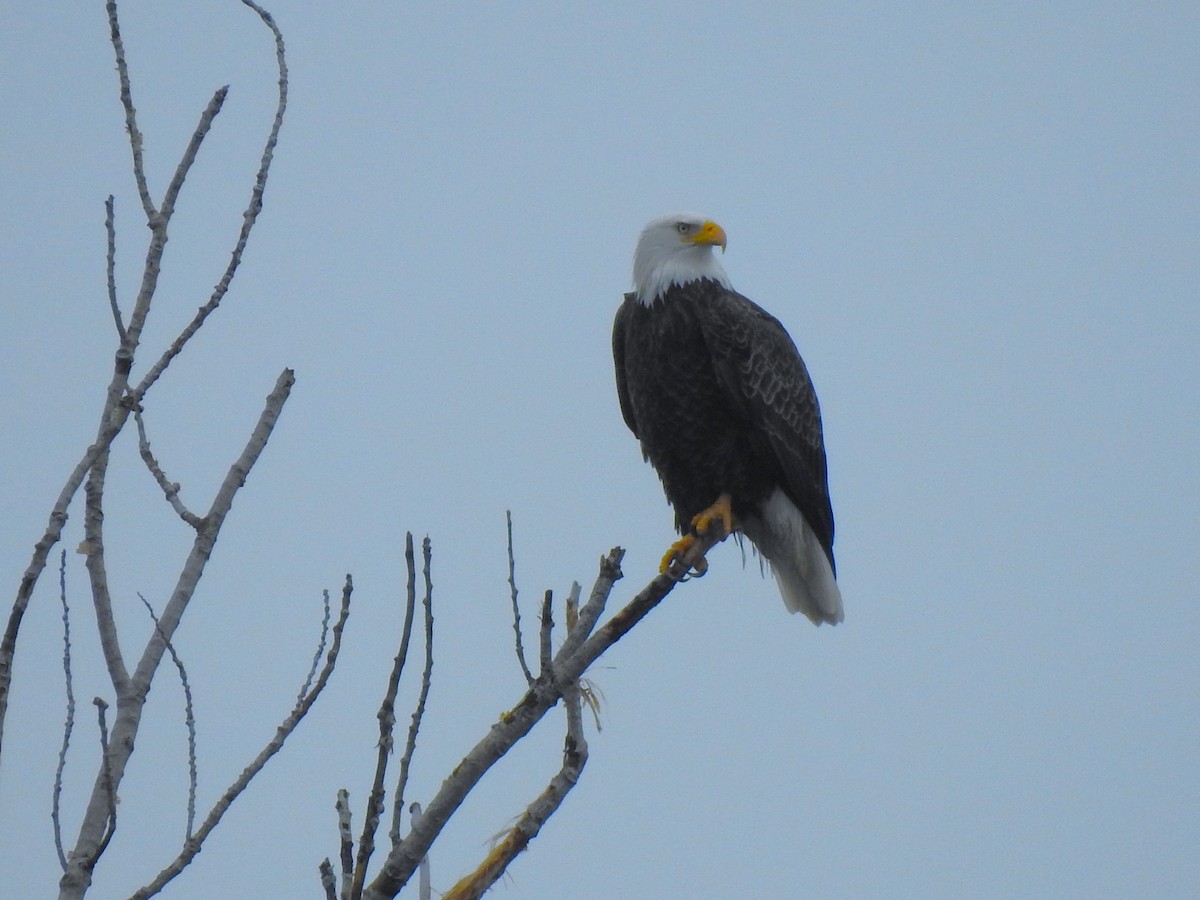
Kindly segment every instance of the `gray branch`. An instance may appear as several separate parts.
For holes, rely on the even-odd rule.
[[[67,869],[67,860],[63,846],[60,813],[60,799],[69,746],[74,724],[75,704],[71,663],[70,622],[69,608],[66,591],[66,550],[60,553],[60,596],[62,608],[63,634],[64,649],[63,654],[63,662],[66,696],[66,713],[63,738],[56,769],[52,797],[52,811],[51,815],[56,849],[63,871]]]
[[[225,519],[239,490],[264,449],[294,382],[294,376],[290,369],[284,369],[267,401],[258,422],[242,454],[232,465],[198,531],[175,588],[133,674],[124,676],[117,692],[117,712],[108,751],[105,755],[103,769],[93,789],[76,844],[68,860],[68,868],[60,883],[60,900],[82,897],[90,885],[92,870],[102,851],[107,808],[108,783],[115,792],[123,778],[125,767],[132,753],[144,706],[155,673],[203,574]]]
[[[508,562],[509,574],[508,579],[513,613],[516,654],[527,684],[533,684],[534,678],[527,663],[524,650],[518,601],[518,592],[515,580],[515,562],[513,546],[513,531],[511,510],[506,512]]]
[[[171,482],[166,476],[152,451],[147,435],[141,409],[134,408],[134,416],[139,438],[139,450],[140,456],[162,491],[167,501],[183,521],[195,529],[202,527],[202,520],[189,510],[179,497],[181,488],[179,482]]]
[[[53,547],[60,541],[68,516],[68,509],[79,488],[97,465],[106,466],[108,450],[126,424],[130,410],[141,404],[150,388],[211,313],[228,290],[262,206],[267,177],[286,107],[287,71],[283,38],[271,15],[251,0],[242,2],[257,13],[274,35],[279,76],[279,101],[231,259],[211,298],[132,392],[128,380],[157,284],[167,239],[167,230],[177,195],[197,150],[225,94],[220,90],[206,111],[173,178],[162,213],[154,207],[145,175],[141,132],[138,127],[115,0],[106,3],[112,45],[117,65],[120,95],[130,141],[135,181],[151,233],[142,279],[128,324],[119,331],[120,340],[95,439],[68,478],[50,513],[47,527],[34,546],[32,557],[21,579],[0,646],[0,749],[2,745],[17,640],[23,617]],[[109,636],[110,644],[105,650],[111,673],[119,655]],[[109,297],[119,326],[120,316],[115,304],[115,274]],[[115,258],[115,236],[110,232],[110,244]]]
[[[431,545],[430,540],[427,535],[423,540],[423,573],[425,588],[423,603],[425,634],[425,664],[422,676],[422,683],[417,703],[412,714],[404,753],[400,762],[398,782],[396,787],[394,805],[395,809],[402,809],[411,762],[431,685],[433,640],[432,588],[431,575]],[[397,845],[398,834],[393,832],[393,854]]]
[[[194,710],[191,688],[184,664],[176,651],[172,642],[166,641],[166,647],[178,671],[185,698],[185,722],[188,740],[189,786],[185,837],[191,840],[194,825],[198,776],[196,746],[196,734]],[[161,630],[159,621],[151,604],[142,594],[138,593],[139,598],[147,610],[157,631]]]
[[[368,800],[363,830],[359,842],[353,877],[352,897],[360,897],[365,881],[367,867],[375,846],[375,836],[384,807],[385,789],[384,785],[388,761],[393,749],[393,731],[396,720],[395,703],[401,676],[407,659],[415,611],[415,569],[412,532],[407,532],[405,554],[408,567],[407,602],[399,646],[378,715],[380,736],[377,748],[377,763],[372,787]]]
[[[588,637],[603,610],[615,581],[622,577],[620,563],[625,551],[616,547],[600,562],[600,571],[590,597],[580,613],[577,625],[554,657],[549,675],[540,676],[513,708],[504,714],[454,769],[406,837],[396,845],[363,896],[369,900],[394,897],[408,881],[451,816],[487,771],[533,728],[536,723],[577,685],[580,677],[595,660],[647,615],[679,582],[669,574],[659,574],[623,608]],[[701,561],[705,553],[726,536],[719,528],[698,538],[682,559],[684,571]]]
[[[343,587],[340,614],[333,628],[333,639],[323,668],[311,690],[298,701],[291,712],[277,728],[274,736],[225,792],[209,813],[195,834],[188,839],[176,859],[159,873],[155,880],[132,895],[131,900],[146,900],[156,894],[183,870],[201,850],[204,842],[219,823],[232,804],[272,757],[282,749],[285,743],[323,691],[335,667],[340,651],[343,631],[349,615],[353,585],[352,580],[348,574]]]

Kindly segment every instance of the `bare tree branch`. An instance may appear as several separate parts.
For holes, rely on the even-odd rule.
[[[297,696],[297,704],[301,703],[308,692],[317,673],[321,658],[324,653],[328,636],[331,611],[330,596],[328,589],[322,591],[323,605],[323,616],[320,635],[317,648],[315,652],[307,675]]]
[[[117,707],[109,753],[105,757],[105,772],[94,787],[75,847],[68,861],[68,870],[60,882],[61,899],[82,897],[90,884],[91,868],[95,863],[106,816],[105,799],[109,778],[114,791],[120,785],[128,759],[132,754],[142,712],[152,681],[167,645],[172,639],[199,582],[235,496],[265,447],[294,382],[294,376],[290,369],[284,369],[267,400],[258,422],[243,452],[230,468],[195,538],[174,590],[132,676],[127,676],[118,691]]]
[[[134,408],[134,416],[139,438],[139,450],[141,458],[164,494],[165,498],[182,520],[193,528],[198,529],[202,527],[202,520],[188,509],[180,498],[180,483],[170,482],[153,454],[146,432],[143,416],[140,408]]]
[[[348,791],[344,789],[339,789],[335,806],[338,816],[338,822],[341,870],[341,900],[349,900],[352,896],[353,871],[354,867],[353,850],[353,841],[350,804]]]
[[[156,217],[157,212],[151,199],[145,175],[143,160],[142,137],[136,122],[136,112],[132,102],[130,80],[119,25],[115,0],[110,0],[106,5],[110,28],[111,41],[115,53],[120,85],[120,98],[125,111],[126,129],[130,138],[133,160],[134,173],[138,191],[147,219],[152,220]]]
[[[666,573],[655,577],[625,606],[592,635],[583,640],[598,619],[616,580],[623,576],[619,565],[625,551],[616,547],[601,559],[600,572],[588,602],[580,613],[578,624],[555,656],[550,677],[540,676],[515,706],[504,714],[456,767],[426,807],[419,823],[394,847],[374,881],[364,890],[364,897],[373,900],[394,897],[411,876],[450,817],[486,772],[550,710],[578,681],[585,669],[643,618],[675,587],[679,580]],[[718,528],[698,537],[681,561],[684,571],[695,567],[712,546],[727,536]]]
[[[60,815],[60,801],[63,779],[71,736],[73,729],[75,710],[71,664],[70,619],[66,590],[66,550],[60,553],[60,596],[63,613],[63,639],[64,643],[63,660],[67,706],[63,737],[56,769],[52,798],[52,820],[55,844],[61,867],[65,871],[67,867],[67,861],[62,842],[62,835]]]
[[[166,646],[179,674],[185,697],[185,722],[187,730],[188,740],[189,786],[185,835],[188,839],[192,838],[195,815],[198,776],[196,748],[196,732],[192,694],[185,667],[172,642],[167,641]],[[138,593],[139,598],[146,608],[154,624],[156,631],[161,630],[160,624],[152,606],[142,594]]]
[[[126,333],[117,297],[115,274],[115,261],[116,249],[115,226],[114,197],[110,194],[105,202],[106,214],[107,256],[106,261],[106,269],[108,296],[120,345],[125,341]]]
[[[128,675],[121,649],[109,591],[104,550],[103,527],[103,497],[109,454],[107,450],[98,456],[89,473],[85,488],[84,540],[78,550],[84,554],[90,579],[93,604],[97,621],[97,629],[106,664],[114,689],[118,697],[126,690]]]
[[[96,443],[90,446],[69,477],[51,511],[46,530],[35,544],[32,558],[22,577],[0,646],[0,750],[3,745],[3,733],[8,703],[17,638],[23,618],[39,578],[45,567],[50,551],[59,541],[68,518],[67,509],[95,459],[117,433],[105,421],[101,427],[101,434]]]
[[[550,673],[552,654],[552,630],[553,626],[552,609],[552,590],[546,589],[544,596],[540,619],[541,624],[540,631],[539,651],[540,663],[540,673],[544,676]]]
[[[384,698],[377,716],[380,730],[375,776],[368,800],[363,830],[360,838],[353,878],[352,898],[360,897],[366,877],[366,870],[375,845],[375,835],[384,806],[385,790],[384,784],[388,761],[393,749],[393,729],[396,721],[395,704],[399,683],[407,658],[415,610],[415,571],[412,533],[407,531],[405,553],[409,574],[405,617],[398,651],[394,659]]]
[[[221,110],[230,86],[226,85],[216,90],[205,110],[204,110],[175,171],[163,198],[160,214],[165,221],[169,221],[173,214],[178,195],[197,156],[201,145],[208,133],[214,120]]]
[[[422,676],[422,683],[417,703],[412,714],[405,750],[401,759],[399,776],[395,794],[395,808],[402,808],[409,773],[409,769],[431,684],[433,641],[432,587],[431,576],[431,545],[430,540],[427,535],[423,540],[423,572],[425,591],[423,602],[425,633],[425,664]],[[395,851],[397,834],[393,834],[393,854]]]
[[[97,709],[102,764],[101,769],[105,792],[107,811],[107,821],[103,836],[90,860],[89,871],[107,847],[116,829],[117,823],[116,787],[108,761],[110,746],[106,717],[108,705],[102,698],[94,697],[93,702]]]
[[[330,860],[326,857],[319,865],[319,871],[321,884],[325,892],[326,900],[337,900],[336,885],[336,880]]]
[[[498,881],[509,865],[539,833],[542,827],[561,805],[566,796],[578,781],[588,757],[588,746],[583,732],[580,697],[578,687],[566,687],[563,692],[567,724],[562,766],[539,797],[531,804],[475,871],[462,879],[443,896],[443,900],[477,900]]]
[[[335,667],[340,650],[344,627],[349,615],[353,583],[348,574],[343,587],[340,614],[333,628],[333,640],[327,655],[325,664],[313,687],[295,706],[292,711],[277,728],[275,735],[225,792],[197,830],[185,844],[179,855],[149,884],[132,895],[130,900],[146,900],[156,894],[185,868],[200,851],[206,839],[216,827],[227,810],[272,757],[279,752],[324,689]]]
[[[242,2],[257,13],[274,35],[279,76],[279,100],[242,226],[229,264],[209,300],[133,391],[129,391],[128,379],[157,283],[167,239],[167,226],[174,207],[175,195],[170,196],[171,206],[160,214],[151,199],[145,175],[141,134],[138,128],[115,0],[106,4],[119,81],[120,93],[130,140],[135,181],[151,233],[142,279],[128,324],[120,333],[121,343],[115,355],[113,376],[107,390],[96,437],[68,478],[51,511],[47,528],[35,545],[32,558],[21,579],[0,647],[0,749],[2,744],[17,639],[23,617],[52,548],[60,541],[71,501],[96,464],[106,459],[109,447],[125,425],[130,410],[140,404],[150,388],[225,295],[240,262],[252,228],[260,212],[268,174],[287,102],[287,71],[283,38],[271,15],[251,0]],[[197,146],[212,117],[203,118],[188,147]],[[191,162],[185,158],[180,164],[185,175]]]
[[[518,600],[518,592],[515,580],[515,563],[513,545],[513,531],[511,510],[506,510],[507,540],[510,594],[513,612],[516,654],[527,684],[533,684],[534,678],[527,664],[524,652]]]
[[[251,0],[241,0],[245,5],[255,11],[271,31],[275,39],[279,89],[276,113],[263,152],[253,188],[250,202],[243,215],[243,223],[226,269],[207,302],[198,309],[192,320],[131,392],[132,401],[138,402],[158,379],[208,317],[219,305],[227,292],[241,261],[251,232],[261,211],[269,172],[287,104],[288,86],[288,74],[283,37],[271,14]]]

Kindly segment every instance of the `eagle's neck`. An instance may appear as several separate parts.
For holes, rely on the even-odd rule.
[[[732,286],[729,278],[709,247],[696,246],[684,249],[672,248],[671,252],[661,253],[637,253],[634,264],[634,293],[639,302],[650,307],[674,285],[682,286],[692,282],[708,279],[731,291]]]

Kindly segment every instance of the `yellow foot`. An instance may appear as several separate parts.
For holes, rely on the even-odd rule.
[[[682,561],[697,541],[696,536],[690,533],[685,535],[679,540],[672,544],[660,563],[660,573],[669,574],[677,580],[683,580],[691,568],[695,568],[695,577],[702,576],[707,571],[708,565],[706,560],[702,556],[696,561],[694,567],[690,567]]]
[[[709,534],[713,529],[714,523],[719,522],[723,530],[720,535],[721,540],[733,532],[733,519],[730,494],[724,492],[714,504],[694,517],[691,523],[691,531],[673,544],[664,556],[660,565],[660,572],[671,576],[678,580],[683,580],[692,569],[695,577],[703,576],[709,567],[705,557],[700,556],[689,566],[684,560],[697,542],[699,535]]]
[[[733,530],[733,517],[731,505],[731,496],[727,493],[723,493],[712,505],[695,516],[691,523],[693,531],[698,534],[707,534],[714,521],[720,520],[724,529],[724,536],[731,534]]]

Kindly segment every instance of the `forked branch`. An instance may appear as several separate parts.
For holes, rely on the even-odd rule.
[[[600,571],[588,601],[580,611],[577,625],[552,660],[550,671],[539,676],[518,703],[491,726],[489,732],[453,770],[407,836],[394,847],[377,876],[362,894],[370,900],[394,897],[408,881],[451,816],[487,771],[533,728],[558,701],[577,688],[580,677],[595,660],[647,615],[679,583],[671,575],[660,574],[648,583],[629,603],[592,633],[616,581],[622,577],[620,564],[625,551],[616,547],[600,560]],[[682,564],[693,568],[714,545],[727,536],[718,527],[699,537],[682,559]]]

